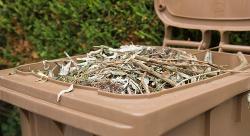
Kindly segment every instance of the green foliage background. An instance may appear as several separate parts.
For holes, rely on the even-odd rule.
[[[150,45],[160,45],[163,32],[163,27],[154,12],[152,0],[143,0],[139,1],[129,0],[0,0],[0,46],[3,47],[0,54],[2,58],[15,63],[26,61],[27,57],[30,57],[34,59],[40,58],[45,59],[50,59],[62,57],[65,50],[70,54],[84,53],[90,49],[94,45],[108,45],[113,47],[117,47],[122,44],[128,43],[132,41],[135,43],[142,43]],[[18,47],[22,45],[24,47]]]
[[[20,136],[21,134],[20,126],[19,121],[20,120],[19,117],[18,109],[17,108],[10,105],[2,102],[0,100],[0,136]]]
[[[44,59],[51,59],[63,57],[63,50],[72,55],[85,53],[90,50],[92,46],[99,45],[106,45],[115,47],[132,42],[135,44],[154,45],[161,45],[163,37],[164,28],[154,11],[153,0],[142,0],[138,1],[134,0],[0,0],[0,68],[11,67],[21,64]],[[19,120],[17,115],[18,113],[16,109],[9,105],[0,103],[0,136],[2,131],[5,136],[9,136],[20,135],[20,129],[18,125]],[[183,39],[200,40],[200,33],[194,30],[174,29],[174,39]],[[250,33],[239,32],[231,35],[231,42],[238,44],[250,44]],[[218,34],[214,33],[213,37],[212,44],[218,43]]]

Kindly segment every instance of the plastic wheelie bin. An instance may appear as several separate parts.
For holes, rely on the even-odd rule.
[[[63,95],[60,102],[56,101],[58,92],[63,89],[67,88],[69,84],[51,79],[43,83],[35,82],[39,77],[30,72],[30,69],[43,67],[42,62],[24,65],[17,67],[15,74],[10,74],[14,69],[4,70],[0,71],[0,99],[16,106],[20,107],[22,131],[23,136],[91,136],[97,135],[110,136],[157,136],[161,135],[166,136],[250,136],[250,112],[247,99],[248,94],[250,77],[247,72],[231,73],[230,72],[205,80],[178,87],[163,90],[157,93],[137,95],[124,95],[114,94],[102,91],[95,88],[84,86],[76,86],[73,92]],[[155,0],[155,9],[157,14],[165,26],[164,46],[174,46],[192,48],[194,49],[184,49],[188,52],[196,52],[198,58],[202,60],[206,53],[203,49],[209,48],[211,37],[211,30],[215,30],[220,33],[221,39],[219,46],[219,51],[212,52],[213,62],[219,65],[227,65],[231,69],[235,69],[243,71],[250,71],[250,66],[239,67],[242,63],[235,52],[240,51],[250,53],[250,47],[239,45],[231,45],[229,42],[229,36],[231,31],[245,31],[250,30],[250,3],[246,0],[239,1],[229,0]],[[178,27],[192,29],[199,29],[202,33],[202,39],[200,42],[173,40],[171,37],[173,27]],[[250,56],[245,55],[247,61],[250,61]],[[224,52],[229,50],[231,53]],[[61,61],[64,59],[54,60]]]

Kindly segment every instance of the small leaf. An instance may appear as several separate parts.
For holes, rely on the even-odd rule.
[[[59,75],[64,76],[68,75],[68,74],[70,71],[71,61],[70,61],[64,66],[65,65],[61,65],[61,69],[60,70]]]
[[[61,91],[59,93],[57,96],[57,102],[59,102],[62,95],[66,93],[68,93],[72,91],[73,91],[73,88],[74,90],[73,83],[69,88]]]

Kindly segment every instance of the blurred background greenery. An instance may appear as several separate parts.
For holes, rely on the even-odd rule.
[[[0,101],[0,126],[1,130],[0,132],[0,136],[20,136],[21,134],[20,125],[18,109],[15,107],[11,105],[4,103]]]
[[[44,59],[51,59],[64,57],[63,51],[67,51],[70,55],[83,54],[90,50],[92,46],[99,45],[106,45],[114,47],[118,47],[123,44],[128,44],[132,42],[135,44],[152,45],[161,45],[164,32],[164,28],[154,11],[153,0],[142,0],[138,1],[134,0],[0,0],[0,69],[11,67]],[[17,108],[0,101],[0,136],[13,136],[20,135],[20,130],[18,112]],[[181,29],[175,28],[173,35],[175,39],[184,39],[199,40],[201,36],[200,33],[194,30]],[[250,44],[250,32],[238,32],[231,34],[231,43],[236,44]],[[217,45],[219,40],[219,34],[213,31],[212,40],[212,46]]]

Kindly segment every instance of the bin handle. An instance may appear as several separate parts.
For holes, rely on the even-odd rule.
[[[202,40],[198,42],[197,41],[179,40],[175,40],[171,39],[172,37],[172,31],[173,27],[168,25],[165,25],[165,33],[163,47],[172,46],[178,46],[190,48],[195,48],[199,50],[206,49],[209,47],[211,40],[211,31],[201,30],[202,34]]]
[[[226,51],[233,52],[240,52],[238,51],[245,53],[250,53],[250,47],[248,46],[238,45],[234,45],[230,44],[229,40],[229,36],[230,32],[228,31],[222,31],[220,32],[221,40],[219,46],[219,52],[228,52]]]

